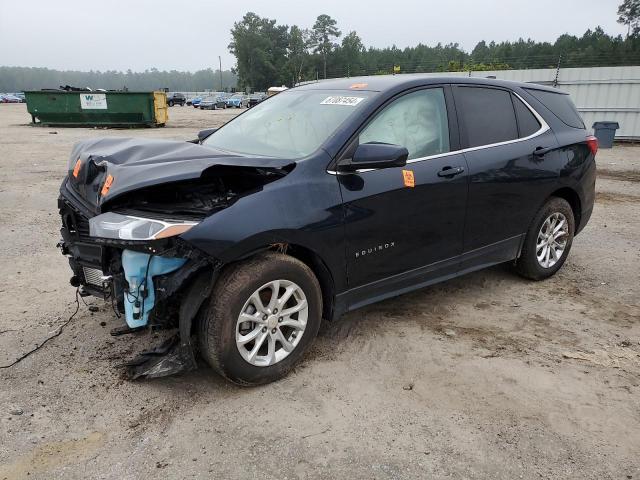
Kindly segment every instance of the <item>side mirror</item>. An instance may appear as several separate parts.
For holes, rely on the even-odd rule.
[[[355,151],[352,159],[342,161],[339,165],[340,171],[355,171],[361,169],[375,169],[401,167],[406,165],[406,161],[408,156],[408,150],[404,147],[397,145],[382,143],[366,143],[358,146]]]
[[[212,129],[207,129],[199,131],[197,135],[198,139],[200,143],[210,136],[211,135],[216,131],[217,131],[217,128],[210,128]]]

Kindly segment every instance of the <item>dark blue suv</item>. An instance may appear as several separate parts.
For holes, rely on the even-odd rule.
[[[200,132],[198,139],[188,142],[106,138],[85,141],[74,146],[59,202],[63,225],[61,246],[73,270],[72,284],[83,294],[101,295],[123,313],[127,323],[117,334],[150,327],[176,329],[176,336],[130,363],[131,376],[159,376],[195,368],[197,350],[218,373],[239,384],[259,384],[280,378],[299,361],[315,337],[322,318],[334,320],[347,311],[495,264],[509,261],[520,275],[536,281],[552,276],[565,262],[574,238],[587,224],[594,204],[596,138],[589,136],[569,96],[551,87],[475,78],[436,78],[417,75],[398,75],[324,81],[293,88],[268,99],[219,128]]]

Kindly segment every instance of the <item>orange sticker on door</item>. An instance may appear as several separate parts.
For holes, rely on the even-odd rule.
[[[409,170],[402,170],[404,185],[407,187],[411,187],[411,188],[415,187],[415,182],[414,175],[413,171]]]

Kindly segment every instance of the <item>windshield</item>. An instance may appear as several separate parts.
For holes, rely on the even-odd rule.
[[[206,145],[240,153],[288,158],[301,158],[314,152],[332,135],[345,120],[359,110],[374,93],[361,91],[311,90],[292,90],[280,93],[257,105],[224,126],[204,141]]]

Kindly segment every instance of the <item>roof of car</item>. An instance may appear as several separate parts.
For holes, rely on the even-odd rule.
[[[409,86],[448,83],[502,86],[511,88],[518,87],[530,88],[558,93],[564,93],[557,89],[544,85],[503,80],[491,78],[454,76],[437,76],[421,74],[400,74],[396,75],[380,75],[322,80],[297,85],[296,89],[348,90],[376,91],[380,92],[403,86]]]

